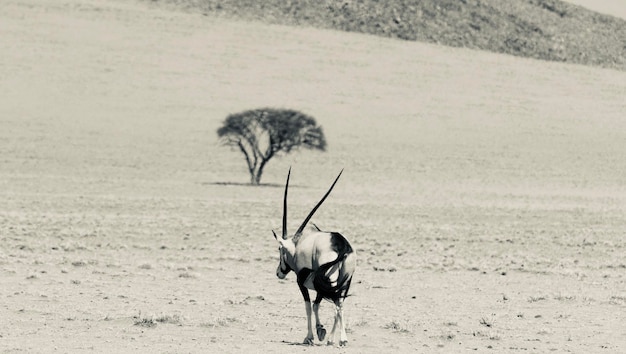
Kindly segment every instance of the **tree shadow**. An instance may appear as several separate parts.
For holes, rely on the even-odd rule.
[[[284,184],[270,183],[261,183],[256,185],[249,183],[238,182],[220,181],[215,182],[201,182],[201,185],[207,185],[230,186],[250,187],[259,188],[284,188],[285,186]],[[290,183],[289,188],[309,188],[305,186],[295,185],[291,185]]]

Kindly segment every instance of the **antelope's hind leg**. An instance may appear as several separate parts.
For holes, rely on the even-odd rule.
[[[328,347],[329,346],[333,346],[334,345],[335,337],[335,332],[338,322],[338,314],[336,306],[335,307],[335,314],[333,326],[331,330],[330,336],[327,342]]]
[[[339,304],[337,305],[338,309],[338,315],[340,326],[341,331],[340,333],[340,337],[339,346],[346,346],[348,342],[347,338],[347,334],[345,328],[345,324],[343,314],[343,300],[339,300]]]
[[[305,307],[307,318],[307,335],[303,341],[303,344],[312,345],[314,344],[314,334],[313,336],[311,321],[312,323],[311,314],[311,302],[309,301],[305,301]]]
[[[335,330],[337,329],[337,325],[339,325],[340,331],[340,335],[339,346],[341,347],[346,346],[348,342],[345,328],[345,324],[343,318],[343,299],[335,300],[335,318],[334,322],[327,345],[334,345],[335,338]]]

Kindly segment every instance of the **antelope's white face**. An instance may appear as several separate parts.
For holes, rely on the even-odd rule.
[[[279,279],[284,279],[289,272],[293,270],[289,264],[287,259],[292,259],[295,249],[295,245],[288,240],[279,239],[274,231],[272,231],[276,240],[278,241],[279,245],[279,264],[276,271],[276,274]],[[292,251],[289,247],[290,244],[294,246]]]
[[[279,279],[284,279],[288,273],[292,270],[290,266],[287,263],[288,252],[286,247],[284,247],[282,243],[280,243],[279,250],[279,264],[276,271],[276,274]]]

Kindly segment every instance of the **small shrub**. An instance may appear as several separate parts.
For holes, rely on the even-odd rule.
[[[390,329],[394,332],[399,333],[409,333],[411,332],[408,327],[408,325],[403,325],[398,322],[394,320],[383,327],[385,329]]]
[[[161,315],[155,319],[156,322],[163,323],[175,324],[180,325],[181,323],[181,317],[178,315]]]
[[[158,324],[151,318],[138,318],[136,319],[135,320],[134,325],[137,326],[149,328],[152,328],[156,326]]]
[[[204,327],[211,328],[218,327],[225,327],[231,324],[238,321],[236,318],[231,317],[227,317],[223,318],[219,317],[214,319],[214,320],[209,322],[203,323],[199,326]]]
[[[483,318],[480,319],[480,324],[486,327],[491,328],[493,326],[493,322],[488,321],[487,319],[483,317]]]
[[[547,297],[545,296],[539,296],[535,297],[531,296],[530,298],[529,296],[528,302],[532,303],[540,301],[547,300]]]

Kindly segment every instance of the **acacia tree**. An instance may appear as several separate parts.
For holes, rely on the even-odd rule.
[[[243,153],[247,164],[251,179],[251,184],[259,185],[264,167],[271,158],[281,153],[289,153],[302,147],[308,149],[325,151],[326,143],[322,127],[317,125],[315,119],[298,111],[286,109],[262,108],[232,114],[227,116],[222,125],[217,131],[218,136],[225,145],[237,148]]]

